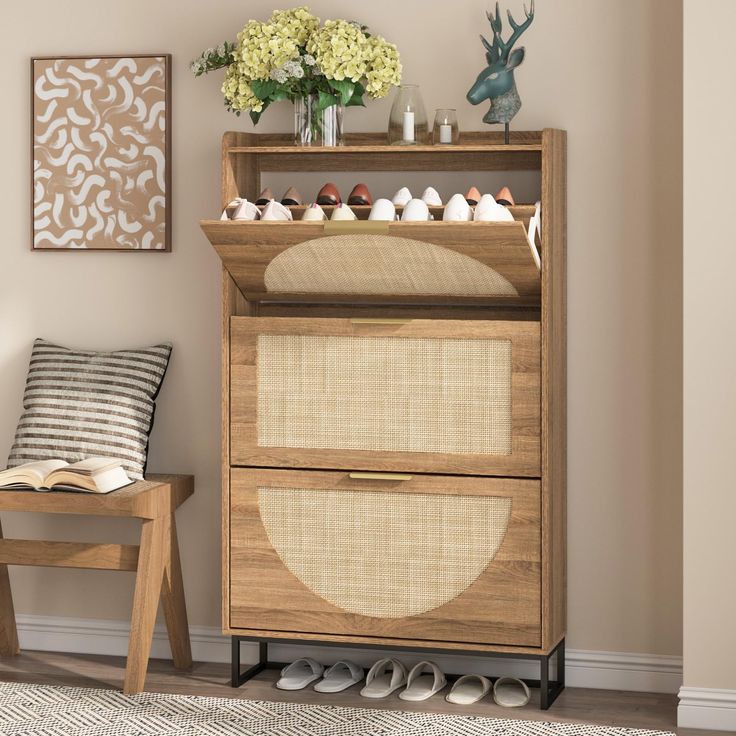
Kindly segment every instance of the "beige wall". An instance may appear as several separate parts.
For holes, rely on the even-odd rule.
[[[198,493],[181,511],[180,523],[188,600],[193,624],[219,624],[219,384],[218,261],[197,226],[197,219],[218,212],[219,135],[227,128],[251,129],[249,121],[228,116],[221,103],[218,78],[191,79],[186,64],[201,48],[233,35],[240,21],[268,14],[274,0],[201,2],[132,0],[122,3],[37,1],[9,4],[3,13],[0,83],[5,99],[0,131],[5,142],[0,200],[2,289],[0,293],[0,455],[8,450],[17,417],[31,341],[36,335],[70,345],[104,349],[170,339],[174,342],[173,362],[160,398],[152,442],[150,469],[197,473]],[[681,17],[672,0],[539,0],[535,23],[525,38],[528,54],[517,78],[524,104],[515,127],[557,126],[569,129],[569,521],[569,646],[581,649],[678,654],[681,629],[681,511],[680,168]],[[173,52],[174,56],[174,250],[172,254],[29,253],[28,60],[33,53]],[[312,8],[324,17],[354,15],[397,43],[403,54],[407,80],[421,84],[427,108],[455,106],[464,129],[481,129],[483,111],[465,103],[464,94],[484,60],[477,35],[484,27],[485,0],[450,3],[458,17],[420,0],[376,0],[362,5],[315,0]],[[122,619],[129,611],[130,581],[106,574],[13,570],[19,612]],[[4,520],[13,535],[131,539],[132,525],[18,517]],[[390,100],[348,112],[348,129],[384,130]],[[262,130],[289,130],[289,108],[283,104],[264,115]],[[706,77],[712,65],[705,59],[699,72]],[[520,14],[521,0],[509,5]]]
[[[736,625],[736,549],[734,530],[736,515],[736,483],[734,479],[736,396],[736,347],[735,337],[736,294],[733,283],[734,231],[732,225],[711,214],[713,199],[727,203],[728,216],[736,197],[736,149],[733,142],[736,129],[736,97],[732,77],[736,62],[736,52],[730,32],[736,24],[736,5],[730,0],[685,0],[684,147],[685,186],[684,233],[684,409],[685,413],[684,456],[684,686],[736,690]]]

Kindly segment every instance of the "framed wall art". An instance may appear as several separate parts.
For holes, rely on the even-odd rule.
[[[32,102],[31,106],[32,190],[32,248],[36,250],[151,251],[165,252],[171,250],[171,92],[171,55],[154,55],[39,57],[31,59]]]

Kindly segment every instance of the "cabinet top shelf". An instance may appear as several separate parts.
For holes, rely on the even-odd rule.
[[[225,132],[223,139],[223,150],[226,155],[236,157],[255,157],[259,170],[285,170],[298,171],[339,169],[388,171],[393,170],[430,170],[434,167],[441,170],[540,170],[546,137],[552,130],[542,131],[521,131],[512,133],[509,144],[504,143],[502,132],[463,132],[457,145],[387,145],[385,133],[355,133],[346,135],[344,145],[335,147],[309,146],[295,146],[291,136],[280,134],[259,134],[234,131]]]

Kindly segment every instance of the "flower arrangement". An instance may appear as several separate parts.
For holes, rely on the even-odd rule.
[[[303,6],[285,10],[275,10],[267,22],[250,20],[238,34],[236,43],[226,42],[215,48],[208,49],[190,65],[195,77],[222,68],[227,69],[222,89],[226,107],[237,115],[247,111],[255,124],[271,102],[285,99],[293,101],[315,94],[320,111],[339,103],[345,106],[365,105],[362,97],[381,98],[401,82],[402,66],[396,46],[380,36],[370,34],[365,26],[347,20],[328,20],[323,24],[307,7]]]

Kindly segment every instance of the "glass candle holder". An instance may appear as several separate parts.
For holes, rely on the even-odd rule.
[[[390,114],[388,136],[389,145],[414,145],[425,144],[428,139],[428,128],[426,112],[418,85],[411,85],[407,84],[400,87],[397,91]]]
[[[435,145],[456,145],[459,140],[459,132],[456,111],[455,109],[437,109],[435,115],[432,138]]]

